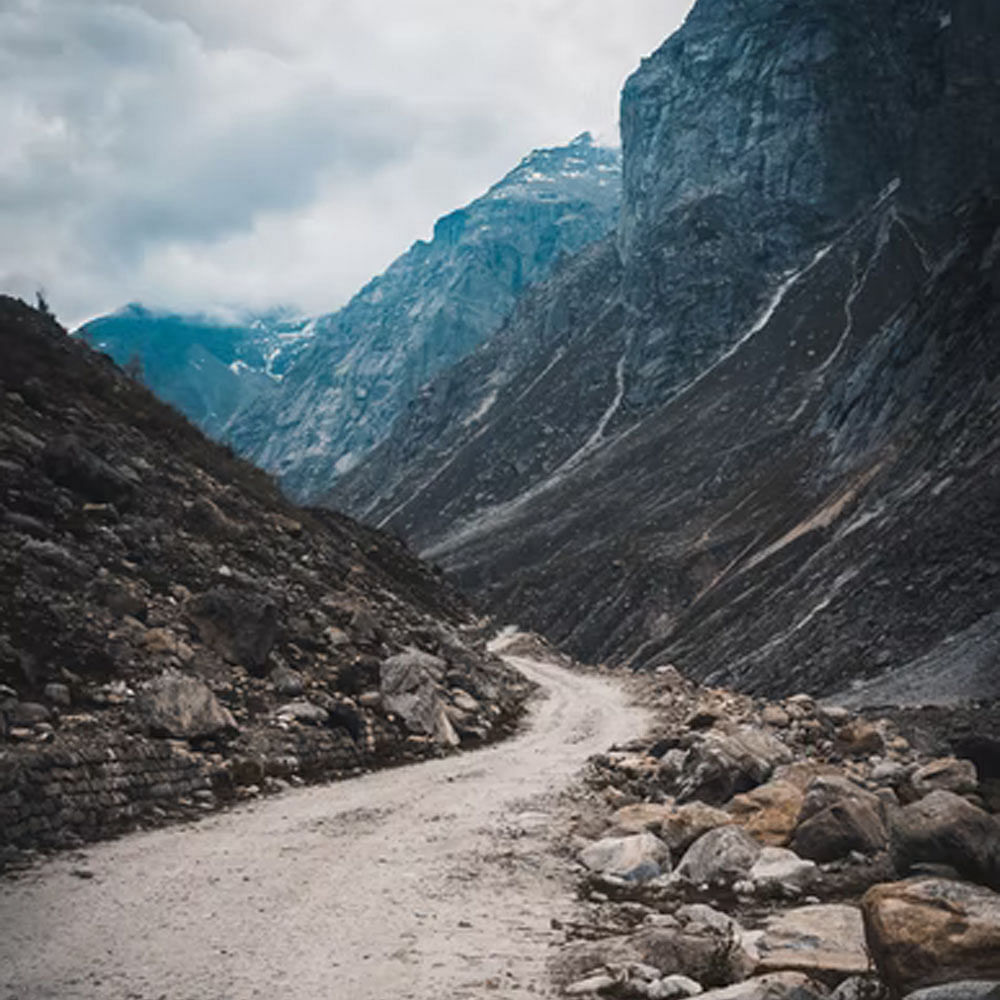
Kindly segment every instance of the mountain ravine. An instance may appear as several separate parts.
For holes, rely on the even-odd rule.
[[[494,613],[540,631],[586,659],[642,666],[672,661],[688,674],[759,691],[829,690],[919,661],[928,672],[954,641],[970,641],[989,662],[1000,583],[997,510],[997,236],[999,7],[975,2],[770,2],[752,5],[699,0],[684,26],[634,73],[622,91],[623,205],[618,232],[568,263],[529,294],[495,336],[429,384],[368,460],[338,481],[328,500],[402,534]]]

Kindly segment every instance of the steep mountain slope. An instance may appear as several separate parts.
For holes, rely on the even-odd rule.
[[[343,308],[315,322],[315,336],[275,391],[259,399],[234,421],[226,436],[241,453],[278,474],[284,487],[296,496],[317,495],[381,439],[415,392],[430,376],[469,353],[506,318],[525,288],[547,276],[560,259],[605,235],[617,220],[621,184],[619,152],[598,147],[586,133],[565,147],[535,151],[482,197],[436,222],[431,242],[419,241]]]
[[[48,318],[13,299],[0,297],[0,656],[0,867],[8,846],[74,842],[161,817],[165,811],[210,808],[217,800],[255,795],[288,780],[331,776],[494,737],[516,716],[528,686],[489,653],[465,602],[394,540],[334,513],[294,508],[267,476],[207,439],[181,416]]]
[[[110,355],[120,366],[140,366],[142,380],[162,399],[179,409],[210,436],[221,438],[234,415],[281,378],[312,333],[313,323],[280,312],[224,321],[209,316],[183,315],[152,311],[134,303],[117,312],[86,323],[75,332],[94,347]]]
[[[1000,112],[995,69],[1000,43],[1000,11],[977,1],[867,4],[857,1],[747,4],[700,0],[686,23],[627,83],[622,98],[624,205],[617,241],[572,262],[524,303],[497,338],[433,384],[368,463],[339,482],[330,499],[405,534],[498,612],[540,629],[583,655],[642,664],[671,658],[690,673],[769,691],[805,686],[818,691],[921,655],[996,607],[997,526],[990,501],[997,413],[992,378],[997,359],[995,210]]]

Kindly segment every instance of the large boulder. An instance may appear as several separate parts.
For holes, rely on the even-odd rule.
[[[221,656],[231,662],[240,664],[252,672],[262,676],[278,632],[278,610],[274,601],[266,595],[252,590],[219,585],[192,599],[187,609],[203,640]]]
[[[431,737],[435,742],[450,746],[458,746],[459,740],[449,719],[441,695],[441,687],[448,667],[444,660],[416,649],[409,649],[385,660],[381,663],[379,682],[383,705],[386,711],[398,715],[411,732]]]
[[[905,1000],[1000,1000],[1000,981],[994,980],[961,980],[954,982],[925,988],[908,994]]]
[[[808,787],[791,846],[798,855],[820,862],[833,861],[855,851],[871,855],[886,849],[888,842],[888,834],[883,803],[877,796],[861,788],[845,778],[825,776],[816,778]]]
[[[821,1000],[825,995],[825,991],[805,974],[797,972],[776,972],[755,977],[726,987],[708,991],[699,995],[699,1000]]]
[[[643,802],[626,805],[617,810],[613,815],[611,820],[614,830],[623,834],[641,833],[647,831],[658,833],[664,821],[669,819],[676,811],[674,806],[667,804]]]
[[[138,709],[148,729],[154,734],[189,740],[205,739],[236,731],[237,725],[230,711],[222,706],[211,690],[199,679],[173,672],[166,672],[150,683],[138,701]]]
[[[804,800],[803,792],[791,782],[773,780],[748,792],[735,796],[726,807],[737,823],[758,840],[767,845],[780,847],[788,844],[796,827]]]
[[[742,726],[727,732],[712,730],[704,734],[689,750],[676,786],[677,801],[697,800],[716,805],[725,803],[735,795],[749,790],[766,781],[778,765],[788,763],[793,756],[785,744],[764,729],[748,726]]]
[[[801,907],[779,913],[769,919],[757,944],[760,955],[759,970],[768,972],[788,970],[800,971],[822,981],[835,982],[852,975],[865,974],[870,968],[865,942],[864,925],[860,910],[853,906],[827,904]]]
[[[669,807],[669,811],[660,821],[659,834],[675,856],[680,855],[696,840],[711,830],[735,823],[735,818],[727,812],[704,803],[695,801],[679,806]]]
[[[764,847],[746,875],[757,891],[765,895],[786,895],[791,896],[803,894],[811,888],[819,878],[819,869],[813,861],[801,858],[790,850],[778,847]]]
[[[938,790],[903,808],[893,811],[890,818],[892,859],[897,871],[902,875],[919,863],[942,864],[949,865],[966,878],[1000,890],[1000,821],[960,796],[948,791]]]
[[[67,435],[49,441],[42,454],[41,464],[44,471],[54,482],[71,490],[86,500],[101,503],[105,502],[123,506],[132,499],[136,488],[136,479],[113,466],[89,449],[75,435]]]
[[[678,879],[697,885],[729,886],[735,881],[745,878],[761,852],[761,846],[742,829],[735,826],[723,826],[706,833],[691,845],[677,866],[675,874]]]
[[[580,852],[580,859],[585,866],[592,871],[638,881],[642,881],[670,870],[670,857],[668,848],[660,839],[648,832],[621,837],[606,837],[589,845]]]
[[[910,781],[912,788],[916,795],[922,797],[934,791],[941,790],[948,791],[958,794],[974,793],[978,787],[978,774],[973,761],[950,757],[933,760],[917,769],[912,775]]]
[[[925,878],[874,886],[865,895],[862,904],[868,946],[881,976],[897,995],[924,987],[961,980],[1000,980],[1000,895],[982,887],[947,879]]]

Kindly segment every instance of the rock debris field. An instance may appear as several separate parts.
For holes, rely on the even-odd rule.
[[[556,665],[516,659],[514,664],[544,688],[519,736],[480,752],[382,772],[328,786],[296,789],[190,825],[130,836],[60,856],[0,889],[0,995],[6,1000],[105,998],[109,1000],[236,1000],[254,997],[310,998],[458,998],[518,994],[547,995],[547,963],[558,935],[549,925],[573,905],[565,867],[547,847],[556,797],[591,754],[643,730],[646,718],[612,682],[570,672]]]

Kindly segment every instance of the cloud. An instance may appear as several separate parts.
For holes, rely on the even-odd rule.
[[[479,194],[533,147],[563,142],[587,127],[615,140],[617,92],[626,74],[679,22],[690,0],[622,0],[611,13],[603,0],[350,0],[132,0],[7,0],[0,14],[0,286],[24,294],[44,285],[59,315],[73,322],[133,299],[175,308],[292,303],[310,312],[334,308],[432,226],[434,218]]]

